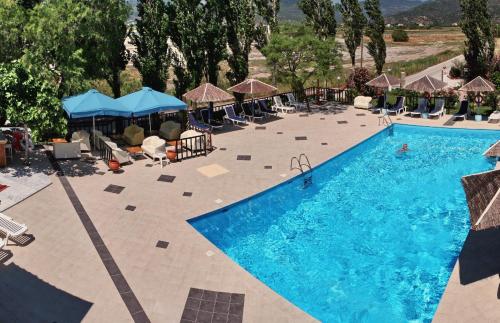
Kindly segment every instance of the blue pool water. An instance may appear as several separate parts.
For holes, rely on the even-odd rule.
[[[275,291],[314,317],[325,322],[426,322],[431,321],[469,228],[468,211],[460,180],[463,175],[491,169],[493,165],[481,155],[485,150],[500,138],[500,132],[490,131],[447,129],[395,125],[315,169],[313,173],[313,185],[302,190],[302,180],[298,178],[220,211],[191,220],[192,225],[236,262]],[[408,143],[410,150],[407,154],[399,155],[395,153],[403,143]]]

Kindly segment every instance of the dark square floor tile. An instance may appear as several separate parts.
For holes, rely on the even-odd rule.
[[[231,323],[242,323],[242,316],[230,315],[228,317],[228,321],[226,322]]]
[[[366,114],[362,113],[358,113],[360,114],[356,114],[356,116],[366,116]]]
[[[135,211],[136,207],[131,205],[127,205],[125,209],[125,210],[130,211]]]
[[[264,169],[272,169],[272,166],[264,166]]]
[[[211,312],[214,312],[215,301],[202,300],[200,306],[200,310]]]
[[[193,309],[195,310],[199,310],[200,308],[201,300],[193,298],[188,297],[187,302],[186,300],[185,308]]]
[[[277,132],[277,134],[283,134],[283,132]]]
[[[185,308],[182,315],[181,319],[186,320],[195,321],[197,316],[197,311],[192,309]]]
[[[325,146],[329,144],[327,143],[321,143],[321,145]]]
[[[348,124],[348,122],[346,121],[337,121],[338,124]]]
[[[255,129],[258,130],[266,130],[266,127],[264,126],[256,126]]]
[[[296,140],[298,141],[307,140],[307,137],[305,136],[296,136],[295,139]]]
[[[203,295],[203,290],[201,289],[194,288],[190,288],[189,294],[188,297],[192,298],[201,299]]]
[[[212,323],[227,323],[228,319],[228,315],[227,314],[215,313],[214,313],[212,317]]]
[[[153,167],[153,164],[146,164],[145,167]]]
[[[211,323],[213,312],[199,311],[197,316],[196,321],[198,323]]]
[[[216,301],[215,306],[213,311],[216,313],[222,313],[227,314],[229,313],[229,309],[230,303],[228,302],[217,302]]]
[[[105,175],[105,172],[101,171],[100,171],[96,172],[97,175],[102,175],[100,176]]]
[[[217,293],[213,291],[205,290],[204,290],[202,298],[204,300],[215,301]]]
[[[170,242],[159,240],[156,245],[157,249],[158,248],[166,249],[168,247],[169,243]]]
[[[183,195],[185,197],[190,197],[194,194],[191,192],[184,192]]]
[[[216,298],[217,301],[220,302],[230,302],[231,297],[231,293],[219,292],[218,291]]]
[[[320,120],[325,120],[325,118],[320,118]]]
[[[397,118],[397,120],[402,120],[402,118]]]
[[[170,183],[172,183],[174,181],[176,177],[175,176],[167,175],[161,175],[158,179],[157,181],[165,182]]]
[[[251,159],[251,155],[238,155],[237,158],[237,160],[244,161],[250,161]]]
[[[360,127],[367,127],[365,126],[367,125],[364,124],[360,125]]]
[[[244,294],[240,294],[232,293],[231,296],[231,303],[244,303],[244,299],[245,295]]]
[[[242,316],[243,312],[243,303],[231,303],[229,309],[229,314],[234,315]]]
[[[138,161],[148,159],[143,155],[134,155],[136,156],[132,156],[132,159],[136,161]]]
[[[299,117],[307,117],[310,115],[308,114],[299,114]]]
[[[112,185],[110,185],[104,189],[104,191],[112,193],[119,194],[125,189],[125,187],[111,184]]]
[[[228,150],[226,149],[228,148],[219,148],[219,150],[224,151]]]

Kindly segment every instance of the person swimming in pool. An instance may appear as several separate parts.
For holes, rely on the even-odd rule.
[[[404,143],[406,144],[403,144],[401,149],[397,152],[400,153],[405,153],[409,151],[408,144]]]

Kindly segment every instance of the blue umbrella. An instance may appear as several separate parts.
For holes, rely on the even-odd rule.
[[[95,116],[108,116],[131,117],[131,112],[116,100],[101,93],[94,89],[92,89],[87,92],[79,95],[63,98],[62,102],[63,108],[70,118],[78,118],[93,117],[93,128],[95,132]],[[95,135],[94,137],[94,147],[95,145]]]

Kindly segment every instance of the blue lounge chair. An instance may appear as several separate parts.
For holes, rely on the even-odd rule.
[[[419,98],[418,101],[418,106],[415,110],[410,112],[410,115],[413,116],[421,116],[422,113],[427,113],[428,111],[428,100],[424,98]]]
[[[373,113],[378,112],[385,108],[385,96],[383,95],[379,96],[378,95],[377,103],[378,104],[370,109]]]
[[[234,124],[247,124],[247,122],[244,117],[237,116],[234,110],[234,106],[232,105],[225,107],[224,108],[226,115],[223,117],[227,120],[233,123]]]
[[[255,119],[260,120],[264,118],[264,115],[255,110],[252,102],[242,103],[242,111],[240,115],[245,118],[248,118],[249,121],[255,122]]]
[[[401,96],[398,96],[394,105],[395,106],[389,107],[387,108],[387,112],[388,114],[393,113],[397,115],[405,111],[405,105],[404,107],[405,97]]]
[[[258,100],[257,103],[260,111],[267,117],[272,116],[270,115],[276,116],[278,112],[268,108],[267,100]]]
[[[205,109],[201,110],[201,115],[204,123],[208,125],[214,129],[219,129],[223,127],[223,123],[222,123],[218,121],[213,118],[213,110],[210,108]]]
[[[461,118],[465,119],[464,120],[469,116],[470,112],[469,108],[469,104],[468,100],[462,100],[461,103],[459,111],[455,114],[453,115],[454,119]]]
[[[193,129],[200,132],[211,132],[212,128],[208,125],[202,123],[197,120],[194,116],[192,112],[189,112],[188,115],[188,125]]]
[[[438,117],[438,120],[442,115],[443,117],[445,112],[444,110],[445,104],[445,100],[443,99],[436,99],[434,109],[429,113],[429,117],[434,117],[434,116]]]

